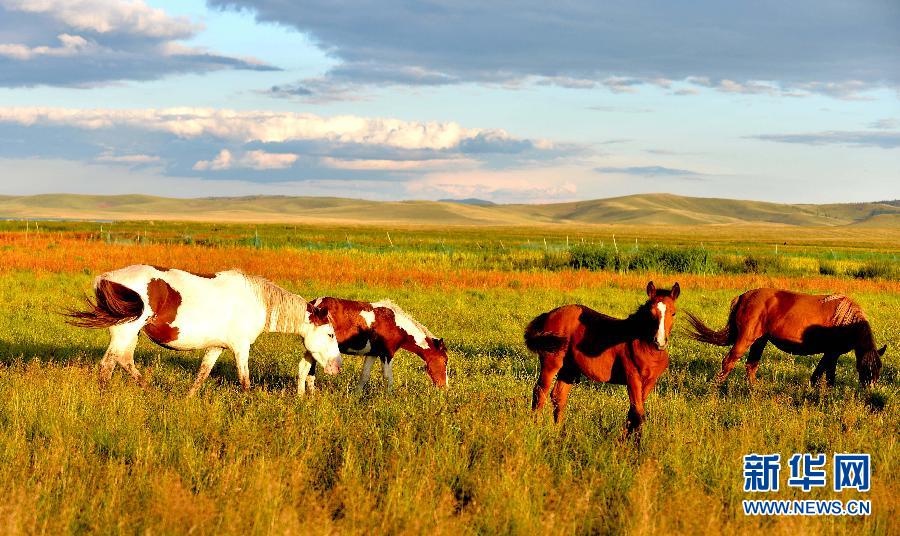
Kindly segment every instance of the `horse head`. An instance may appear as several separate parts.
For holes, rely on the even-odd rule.
[[[877,382],[879,378],[882,366],[882,362],[881,358],[886,351],[886,345],[879,349],[872,348],[872,349],[857,355],[857,370],[859,375],[860,383],[864,386],[868,386]]]
[[[649,299],[644,305],[652,321],[652,342],[659,351],[667,348],[671,331],[677,311],[676,301],[680,294],[680,285],[676,282],[671,290],[657,289],[654,283],[649,281],[646,290]]]
[[[340,371],[342,364],[342,359],[329,313],[326,307],[317,307],[311,303],[307,303],[306,319],[308,327],[303,335],[305,348],[312,355],[316,362],[322,366],[327,374],[335,375]]]
[[[424,350],[421,355],[426,364],[426,371],[436,387],[446,387],[448,380],[448,368],[447,370],[448,356],[447,349],[444,340],[440,338],[429,337],[427,340],[428,349]]]

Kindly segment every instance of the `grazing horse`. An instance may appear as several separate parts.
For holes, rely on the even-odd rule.
[[[207,378],[217,359],[226,347],[234,353],[241,384],[246,391],[250,386],[248,361],[250,346],[263,331],[298,334],[303,338],[308,354],[323,365],[328,374],[338,374],[341,364],[341,358],[327,309],[319,308],[263,278],[245,274],[237,270],[222,271],[215,274],[200,274],[145,265],[135,265],[99,275],[94,282],[95,301],[88,299],[89,310],[68,312],[69,324],[90,328],[109,328],[111,341],[100,364],[100,379],[103,384],[109,380],[117,363],[127,370],[138,383],[145,387],[145,383],[134,363],[133,354],[141,329],[153,341],[163,347],[176,350],[207,350],[189,395],[193,395]],[[302,372],[304,359],[299,367]]]
[[[341,353],[366,356],[359,382],[359,390],[363,389],[368,382],[372,366],[376,360],[381,359],[383,374],[390,390],[393,382],[392,360],[395,353],[401,349],[414,353],[425,361],[427,374],[437,387],[446,387],[448,379],[447,369],[448,355],[443,339],[437,338],[426,328],[390,300],[375,302],[356,301],[329,297],[321,297],[312,301],[315,306],[327,308],[331,316]],[[315,380],[315,364],[313,363],[307,381],[307,386],[312,390]]]
[[[878,350],[868,320],[857,303],[844,295],[810,295],[769,288],[761,288],[746,292],[732,300],[728,322],[719,332],[709,328],[699,318],[688,312],[691,329],[688,334],[692,339],[720,346],[733,346],[722,362],[722,367],[715,377],[716,384],[723,384],[739,359],[749,350],[746,364],[747,380],[751,387],[755,384],[757,371],[764,347],[770,342],[783,351],[793,355],[805,355],[824,354],[810,379],[811,384],[816,384],[825,372],[828,385],[834,386],[836,367],[839,356],[851,350],[855,350],[860,383],[865,386],[877,381],[882,366],[881,357],[885,352],[886,346]]]
[[[541,371],[533,392],[532,411],[543,408],[550,383],[557,377],[551,398],[555,408],[553,417],[558,424],[562,419],[571,385],[583,374],[594,381],[626,385],[630,403],[624,431],[626,435],[636,431],[639,440],[641,426],[645,418],[644,404],[650,392],[668,365],[669,359],[666,349],[676,313],[675,302],[681,291],[677,282],[670,290],[657,289],[652,281],[647,284],[648,300],[626,319],[613,318],[581,305],[567,305],[539,315],[527,327],[525,333],[525,345],[540,356]]]

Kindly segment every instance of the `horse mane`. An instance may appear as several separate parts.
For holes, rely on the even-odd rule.
[[[428,329],[409,314],[393,301],[389,299],[383,299],[379,301],[370,304],[374,307],[382,307],[387,308],[393,311],[395,315],[401,315],[405,317],[423,332],[427,338],[434,339],[436,338]]]
[[[846,326],[868,321],[866,316],[859,305],[852,299],[844,295],[838,294],[834,294],[825,297],[822,301],[825,302],[838,300],[838,302],[832,320],[832,325],[836,327],[841,326]]]
[[[307,301],[302,297],[289,291],[262,277],[246,274],[239,270],[235,270],[241,274],[260,299],[266,310],[267,321],[266,326],[268,331],[284,333],[297,333],[306,322]]]

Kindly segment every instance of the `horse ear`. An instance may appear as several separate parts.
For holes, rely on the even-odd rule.
[[[673,300],[677,299],[679,297],[680,293],[680,287],[679,283],[676,282],[672,288],[671,291],[671,296]]]
[[[646,290],[648,297],[652,298],[655,296],[656,292],[656,288],[652,280],[647,285]]]
[[[327,307],[316,307],[315,309],[315,313],[317,317],[321,319],[326,320],[328,319],[328,315],[329,313]]]
[[[878,351],[879,356],[883,356],[885,354],[887,346],[885,345],[880,349]]]
[[[433,341],[435,348],[440,349],[438,350],[443,349],[445,348],[445,344],[443,338],[434,338]]]

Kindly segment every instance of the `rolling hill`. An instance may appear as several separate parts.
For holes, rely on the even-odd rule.
[[[66,194],[49,194],[30,196],[0,196],[0,219],[196,220],[202,221],[380,223],[450,225],[615,224],[668,225],[684,226],[714,224],[769,224],[807,226],[847,226],[900,227],[900,201],[819,205],[789,204],[723,199],[686,197],[669,194],[647,194],[574,202],[535,205],[513,204],[476,204],[455,202],[411,201],[383,202],[340,198],[267,196],[182,199],[139,195],[101,196]]]

